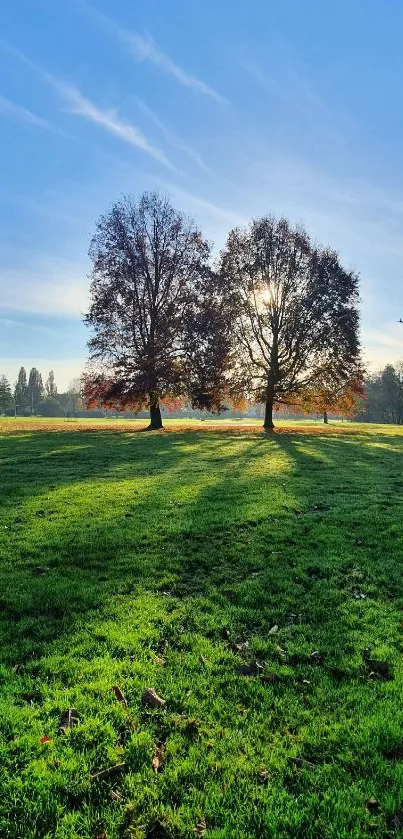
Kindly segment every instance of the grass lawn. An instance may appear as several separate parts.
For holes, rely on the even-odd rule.
[[[265,436],[254,423],[217,433],[215,424],[167,423],[172,433],[138,434],[139,423],[3,421],[0,431],[0,839],[183,839],[205,835],[206,839],[331,839],[403,836],[403,428],[372,426],[279,425],[282,432]],[[153,688],[168,703],[155,709],[141,703],[144,689]],[[363,661],[363,649],[390,666],[384,678]],[[63,717],[74,708],[71,728]]]

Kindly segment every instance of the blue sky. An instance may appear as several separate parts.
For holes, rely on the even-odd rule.
[[[96,219],[121,193],[156,189],[169,193],[174,204],[192,214],[219,250],[230,228],[270,211],[303,222],[315,239],[338,249],[344,263],[361,274],[362,337],[367,359],[374,368],[403,355],[403,328],[396,323],[403,313],[403,185],[402,151],[403,5],[397,0],[385,4],[375,0],[230,0],[191,2],[175,0],[106,0],[3,0],[0,7],[0,370],[14,380],[20,365],[40,367],[44,375],[53,367],[60,390],[84,368],[86,332],[80,317],[86,306],[89,264],[87,252]]]

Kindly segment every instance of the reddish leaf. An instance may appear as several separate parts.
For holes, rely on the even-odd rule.
[[[40,739],[40,743],[43,744],[49,743],[51,742],[51,738],[46,735],[41,738]]]

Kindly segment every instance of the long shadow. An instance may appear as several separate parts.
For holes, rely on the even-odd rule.
[[[263,635],[272,624],[286,625],[290,646],[309,625],[309,642],[314,645],[326,639],[336,659],[341,650],[352,649],[356,629],[344,607],[361,582],[353,576],[357,566],[370,595],[376,591],[388,608],[397,609],[403,602],[398,545],[390,551],[390,529],[396,526],[397,506],[402,510],[401,435],[385,435],[376,447],[369,438],[292,435],[241,435],[193,434],[132,437],[128,434],[54,433],[0,440],[2,489],[0,512],[5,529],[0,548],[0,629],[3,660],[12,664],[17,653],[30,657],[43,655],[55,639],[69,634],[73,625],[97,615],[122,594],[134,597],[143,591],[166,592],[176,601],[207,604],[231,620],[231,632]],[[208,630],[209,614],[199,613],[192,618]],[[380,524],[374,532],[374,516]]]

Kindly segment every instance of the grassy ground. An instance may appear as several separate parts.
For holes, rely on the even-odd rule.
[[[92,425],[16,423],[5,421],[0,423],[0,832],[1,839],[155,839],[205,836],[209,839],[291,838],[318,839],[403,836],[403,429],[350,425],[267,436],[254,430],[215,434],[206,427],[170,434],[140,434],[104,423]],[[365,648],[392,667],[389,680],[370,674],[361,657]],[[149,709],[140,702],[144,688],[154,688],[167,702],[166,709]],[[78,723],[64,733],[58,729],[67,709],[74,708]],[[121,764],[125,767],[101,778],[91,775]],[[128,707],[117,697],[116,686],[125,694]]]

